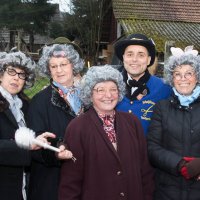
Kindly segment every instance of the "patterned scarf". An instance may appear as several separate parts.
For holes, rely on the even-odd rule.
[[[80,93],[80,89],[74,86],[69,87],[65,87],[58,83],[54,81],[53,80],[53,84],[57,87],[58,87],[58,91],[61,97],[64,98],[67,103],[74,112],[77,115],[81,114],[83,109],[82,110],[82,105],[79,97]]]
[[[103,126],[104,130],[106,133],[109,139],[113,145],[115,149],[117,149],[117,145],[116,134],[114,126],[115,117],[115,113],[112,115],[107,115],[98,113],[98,115],[102,121],[103,122]]]

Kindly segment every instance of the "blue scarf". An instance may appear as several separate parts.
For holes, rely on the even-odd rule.
[[[176,91],[176,90],[173,86],[173,90],[175,94],[178,98],[180,102],[181,105],[184,106],[188,106],[198,98],[200,94],[200,86],[196,86],[191,95],[188,96],[182,95]]]
[[[54,81],[53,80],[53,84],[57,87],[62,91],[64,95],[64,99],[69,103],[69,105],[76,115],[79,115],[81,113],[82,109],[82,105],[79,97],[80,93],[80,89],[73,86],[68,88],[63,86],[60,84]]]

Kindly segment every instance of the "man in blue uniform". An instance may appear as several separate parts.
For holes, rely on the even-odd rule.
[[[159,78],[150,74],[147,68],[154,63],[156,51],[154,42],[150,39],[148,39],[145,35],[141,34],[132,34],[123,40],[117,42],[114,47],[116,56],[123,62],[122,72],[127,89],[127,93],[123,100],[118,104],[117,109],[128,112],[133,113],[138,117],[142,124],[145,133],[146,135],[155,103],[158,101],[169,97],[171,93],[171,87],[163,83],[162,79]]]

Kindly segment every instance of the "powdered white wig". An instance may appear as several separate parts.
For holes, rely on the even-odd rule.
[[[35,79],[35,71],[36,65],[34,61],[28,56],[23,53],[24,52],[18,51],[16,52],[9,52],[11,53],[2,52],[0,55],[0,71],[1,75],[4,73],[5,69],[9,66],[11,66],[15,68],[19,68],[25,71],[25,72],[27,76],[25,83],[24,88],[28,88],[33,86]]]
[[[43,74],[50,76],[49,65],[49,61],[51,57],[64,57],[68,59],[73,65],[73,69],[74,75],[75,75],[82,71],[82,70],[84,66],[84,60],[80,58],[80,56],[73,46],[68,44],[53,44],[55,45],[47,46],[46,46],[43,48],[42,55],[38,62],[39,72],[41,72]]]
[[[7,53],[5,52],[0,52],[0,59],[4,58],[5,57]]]
[[[166,82],[173,86],[173,74],[174,70],[177,66],[186,65],[190,65],[192,67],[196,74],[198,82],[200,83],[200,57],[195,55],[189,54],[183,54],[183,55],[178,57],[176,56],[170,56],[165,66],[164,67],[164,78]]]
[[[80,97],[85,106],[88,107],[92,105],[91,97],[93,92],[93,89],[97,83],[99,83],[107,81],[112,81],[116,84],[119,91],[119,101],[121,101],[125,93],[125,84],[123,80],[123,78],[120,72],[112,67],[111,65],[106,65],[102,66],[95,66],[91,67],[83,77],[81,81],[81,93]]]

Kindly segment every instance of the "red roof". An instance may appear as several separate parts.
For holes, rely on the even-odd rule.
[[[200,44],[199,40],[200,36],[200,0],[149,0],[113,0],[113,9],[115,17],[120,24],[123,28],[125,34],[136,33],[142,33],[150,37],[155,41],[157,50],[160,51],[164,51],[166,41],[175,41],[177,46],[182,47],[182,48],[188,45],[193,45],[196,49],[200,50]]]
[[[195,22],[199,23],[200,21],[200,1],[198,0],[113,0],[113,7],[115,14],[118,19],[126,18],[126,19],[134,17],[134,18],[143,19],[155,20],[168,21],[174,21],[191,22]]]

